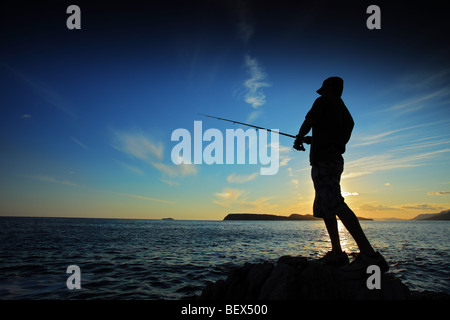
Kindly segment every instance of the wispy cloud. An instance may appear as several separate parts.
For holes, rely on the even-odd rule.
[[[255,30],[254,26],[251,24],[243,17],[238,23],[237,30],[238,28],[238,35],[240,39],[245,43],[243,44],[247,44],[252,36],[254,34]]]
[[[25,175],[25,177],[44,182],[49,183],[74,187],[80,188],[84,187],[80,185],[68,180],[59,179],[53,176],[40,174],[35,175]],[[89,188],[93,191],[99,192],[97,191],[105,192],[117,195],[135,199],[149,201],[165,203],[175,203],[175,202],[167,200],[149,197],[140,195],[124,193],[110,192],[112,191]]]
[[[442,124],[443,121],[434,121],[436,122],[421,123],[421,124],[390,130],[385,131],[374,134],[365,135],[361,134],[353,139],[352,144],[351,142],[352,147],[365,146],[389,141],[398,138],[397,133],[411,131],[420,128]]]
[[[167,203],[169,203],[173,204],[177,202],[175,202],[167,200],[154,198],[138,195],[132,194],[118,193],[118,195],[124,196],[130,198],[141,200],[156,202]]]
[[[423,139],[416,140],[411,142],[411,144],[396,148],[395,150],[396,152],[403,151],[408,151],[415,150],[415,151],[427,149],[450,144],[450,139],[448,138],[441,139],[437,140],[435,136],[431,138],[425,140],[427,141],[423,141]]]
[[[238,18],[239,20],[237,26],[238,36],[242,42],[246,45],[247,45],[250,39],[253,35],[255,31],[254,25],[253,24],[249,22],[249,13],[247,8],[245,4],[245,2],[239,1],[237,3],[238,9],[237,7]]]
[[[401,128],[403,129],[399,129],[387,131],[371,135],[360,135],[360,136],[356,138],[354,144],[352,141],[352,147],[356,147],[372,145],[374,144],[381,143],[391,140],[395,138],[394,134],[404,131],[408,130],[410,128]]]
[[[450,68],[445,69],[440,69],[433,71],[426,70],[426,72],[415,72],[407,74],[400,78],[398,87],[402,90],[413,91],[421,90],[425,88],[429,89],[438,87],[438,86],[448,84],[448,78],[447,78],[450,73]]]
[[[246,120],[246,122],[247,122],[251,123],[262,115],[262,110],[255,110],[251,112],[248,116]]]
[[[81,142],[77,139],[73,137],[70,137],[71,140],[78,145],[87,150],[90,150],[85,144]]]
[[[245,97],[245,102],[251,105],[252,108],[257,109],[266,103],[266,97],[262,89],[271,85],[266,81],[266,74],[256,59],[251,57],[247,54],[245,57],[245,66],[250,76],[251,77],[244,82],[244,86],[246,89]]]
[[[359,205],[359,209],[365,211],[385,211],[392,210],[396,210],[399,208],[380,205],[364,204],[360,206]]]
[[[425,106],[423,105],[416,105],[418,104],[425,101],[441,96],[446,95],[448,95],[448,88],[444,88],[433,92],[413,99],[393,106],[386,109],[386,111],[401,111],[401,113],[404,113],[417,110],[422,108]]]
[[[173,178],[176,177],[182,177],[190,175],[196,175],[198,172],[198,168],[193,164],[182,164],[178,165],[170,164],[165,164],[163,161],[163,153],[164,147],[162,142],[156,141],[139,131],[129,132],[113,130],[113,141],[111,145],[116,149],[132,157],[140,160],[150,165],[165,175]],[[143,170],[137,169],[141,172]],[[130,166],[129,169],[133,169]]]
[[[214,196],[213,203],[220,205],[229,209],[244,210],[254,210],[260,212],[270,210],[276,208],[277,206],[270,203],[270,198],[265,197],[261,197],[254,200],[249,200],[249,193],[244,190],[238,189],[226,188],[221,191],[223,192],[215,193]]]
[[[151,162],[150,164],[161,172],[171,177],[182,177],[190,175],[195,175],[198,173],[198,169],[196,165],[192,164],[187,164],[183,163],[179,165],[170,164],[170,165],[162,163],[163,162]]]
[[[175,181],[169,180],[161,179],[159,180],[165,183],[171,187],[178,186],[181,184],[177,181]]]
[[[248,182],[253,180],[259,175],[259,171],[246,175],[239,175],[235,173],[233,173],[227,177],[227,181],[230,183],[237,183],[239,184]]]
[[[241,202],[244,194],[244,190],[236,189],[226,188],[221,191],[223,192],[215,193],[214,195],[216,199],[213,200],[213,202],[221,206],[227,207],[228,208],[232,207],[233,204],[237,202]]]
[[[292,160],[294,156],[293,154],[294,152],[292,148],[279,144],[278,143],[278,148],[280,163],[280,167],[287,166],[290,160]],[[275,145],[274,148],[276,148],[276,147]],[[276,151],[276,149],[275,149],[275,153]]]
[[[448,89],[444,88],[431,93],[420,97],[416,97],[415,99],[399,104],[397,104],[387,109],[388,111],[404,109],[412,105],[434,98],[443,94],[448,94]]]
[[[53,176],[40,174],[35,174],[37,175],[25,175],[25,177],[44,182],[62,185],[74,187],[81,187],[81,185],[75,183],[69,180],[67,180],[59,179]]]
[[[29,86],[30,89],[44,100],[49,104],[69,116],[73,118],[77,118],[73,105],[65,98],[50,86],[39,79],[35,77],[28,74],[22,72],[5,64],[2,65],[12,72],[15,76]]]
[[[421,211],[428,210],[432,211],[437,210],[441,210],[445,208],[443,207],[432,204],[420,203],[422,204],[406,204],[393,206],[377,205],[368,204],[364,204],[359,207],[360,210],[369,211],[391,211],[416,210],[423,210]]]
[[[440,210],[444,209],[444,207],[433,205],[435,204],[407,204],[406,205],[402,205],[398,206],[402,209],[423,210]]]
[[[426,194],[431,195],[445,195],[450,194],[450,191],[438,191],[436,192],[429,192]]]
[[[271,85],[266,81],[267,76],[257,59],[252,57],[248,53],[244,57],[244,65],[246,70],[250,77],[244,81],[243,87],[244,93],[244,101],[250,105],[254,109],[247,118],[246,122],[252,122],[258,118],[262,113],[261,107],[266,103],[266,97],[264,93],[263,88]],[[255,32],[255,28],[253,24],[249,22],[248,13],[245,3],[238,2],[238,6],[239,20],[237,26],[238,36],[246,46]]]
[[[155,142],[151,139],[140,132],[134,132],[114,131],[114,141],[112,145],[115,149],[141,160],[149,162],[154,159],[162,160],[163,154],[163,144],[160,142]]]
[[[416,155],[405,154],[399,155],[392,152],[384,154],[364,157],[346,163],[344,175],[341,177],[344,179],[353,178],[378,172],[401,168],[408,168],[426,165],[426,162],[443,153],[448,153],[450,149],[446,147],[446,149],[437,150],[429,152],[414,154]]]
[[[141,169],[135,166],[127,164],[121,161],[116,160],[117,164],[118,163],[125,168],[130,171],[136,173],[140,175],[143,175],[144,173]]]

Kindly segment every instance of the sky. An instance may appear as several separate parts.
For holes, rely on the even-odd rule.
[[[431,1],[419,4],[409,1],[290,1],[143,1],[47,1],[2,5],[1,20],[0,85],[0,216],[23,216],[116,218],[220,220],[229,213],[244,212],[285,215],[312,214],[314,191],[310,175],[309,153],[292,150],[293,138],[279,136],[280,167],[276,175],[260,175],[261,164],[173,164],[170,154],[177,142],[171,140],[172,133],[181,127],[194,135],[194,121],[202,121],[203,132],[212,127],[225,133],[226,129],[248,128],[198,115],[203,113],[269,128],[295,135],[317,96],[316,92],[326,77],[339,76],[344,79],[343,99],[356,123],[344,157],[345,167],[341,182],[342,192],[348,204],[358,216],[376,219],[409,219],[424,213],[436,213],[450,208],[450,51],[448,18],[442,3]],[[81,29],[68,29],[66,23],[71,14],[65,11],[74,2],[80,7]],[[365,11],[371,3],[380,6],[380,29],[369,29],[366,23],[371,14]]]

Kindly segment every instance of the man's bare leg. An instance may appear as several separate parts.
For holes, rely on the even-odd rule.
[[[337,221],[336,217],[332,217],[334,218],[324,218],[324,221],[331,241],[332,249],[333,253],[337,254],[342,252],[339,236],[338,229]]]
[[[338,216],[344,225],[356,242],[358,246],[361,253],[371,256],[376,253],[375,252],[362,229],[358,220],[356,216],[353,211],[349,208],[347,204],[343,203],[345,204],[341,205],[338,211]]]

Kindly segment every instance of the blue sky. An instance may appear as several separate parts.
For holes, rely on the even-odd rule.
[[[229,212],[255,212],[287,215],[293,213],[310,214],[314,196],[307,153],[292,150],[292,138],[280,137],[280,171],[274,176],[258,175],[260,165],[173,165],[169,154],[176,143],[170,140],[171,133],[178,128],[193,130],[194,120],[203,120],[203,128],[238,128],[229,123],[201,117],[196,113],[205,113],[296,134],[324,79],[335,74],[345,79],[343,99],[355,119],[356,126],[346,152],[342,187],[346,200],[358,215],[373,218],[411,218],[422,213],[438,212],[450,208],[449,43],[444,36],[448,30],[445,16],[438,4],[419,7],[409,2],[393,4],[380,1],[382,30],[367,30],[366,23],[368,2],[263,2],[259,1],[195,2],[112,2],[107,5],[81,1],[82,30],[68,30],[65,24],[67,3],[61,2],[6,8],[2,13],[2,52],[0,56],[0,82],[2,86],[0,121],[0,165],[1,215],[108,217],[134,218],[221,219]]]

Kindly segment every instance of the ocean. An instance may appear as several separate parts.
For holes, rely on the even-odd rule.
[[[199,221],[57,218],[0,217],[0,299],[120,299],[175,300],[184,299],[200,294],[202,289],[208,282],[226,278],[229,271],[247,262],[256,263],[266,261],[274,262],[283,255],[302,256],[312,259],[319,258],[331,248],[323,221]],[[401,279],[411,290],[428,290],[450,294],[449,241],[450,221],[361,221],[362,226],[373,246],[384,255],[390,266],[390,273]],[[71,264],[79,267],[81,289],[69,290],[66,283],[71,274],[65,272]],[[348,253],[358,252],[355,242],[339,222],[342,247]]]

